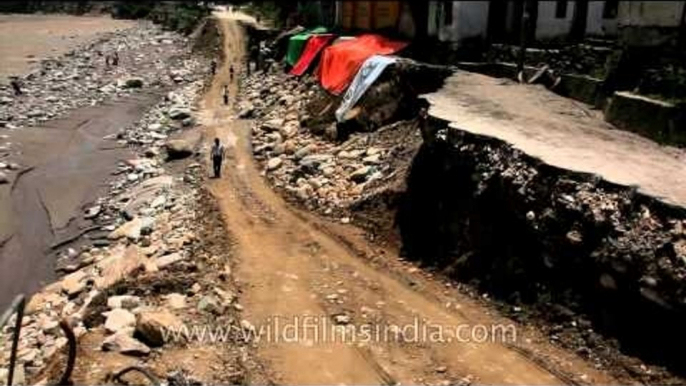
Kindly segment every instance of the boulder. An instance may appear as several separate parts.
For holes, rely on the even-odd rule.
[[[86,275],[84,271],[76,271],[64,277],[61,282],[61,287],[63,292],[67,294],[67,296],[71,298],[77,295],[85,290],[86,286]]]
[[[122,295],[118,296],[112,296],[107,299],[107,304],[110,309],[114,309],[121,308],[129,310],[136,308],[140,305],[141,301],[140,297],[136,296],[128,295]]]
[[[167,255],[166,255],[156,259],[155,263],[158,269],[163,269],[169,266],[185,259],[184,255],[183,255],[179,253],[172,253]]]
[[[151,311],[144,311],[139,314],[135,324],[135,335],[142,341],[152,347],[159,347],[164,345],[166,338],[173,332],[183,327],[183,324],[177,317],[167,310],[153,310]]]
[[[203,297],[198,303],[197,307],[199,311],[204,312],[208,312],[217,315],[223,313],[224,308],[218,299],[213,296],[209,295]]]
[[[124,88],[140,88],[144,85],[143,79],[139,78],[130,78],[126,80],[124,84]]]
[[[277,169],[282,166],[283,161],[281,158],[277,157],[273,158],[271,158],[267,163],[267,169],[268,171],[272,171]]]
[[[272,119],[262,123],[261,128],[262,130],[270,132],[276,132],[280,130],[284,124],[284,120],[282,119]]]
[[[141,342],[131,336],[134,328],[128,328],[130,329],[123,330],[108,337],[103,342],[102,347],[103,351],[112,351],[127,355],[140,357],[141,356],[147,356],[150,352],[150,348]]]
[[[366,181],[368,176],[369,175],[371,171],[371,167],[367,166],[362,166],[364,167],[359,168],[353,172],[350,176],[351,180],[357,183],[361,183]]]
[[[154,224],[154,219],[150,217],[138,217],[122,225],[114,231],[109,234],[108,238],[112,240],[121,239],[119,238],[125,237],[133,241],[137,241],[141,236],[141,231],[145,228],[151,228]]]
[[[168,113],[169,117],[174,120],[183,120],[190,117],[191,113],[190,109],[184,107],[174,106],[175,107],[171,107]]]
[[[189,141],[177,139],[175,140],[170,140],[165,143],[165,147],[167,154],[167,160],[173,160],[186,158],[190,156],[194,153],[193,144]]]
[[[299,160],[309,155],[315,150],[316,150],[316,145],[314,144],[309,144],[297,150],[294,154],[294,159]]]
[[[121,308],[117,308],[103,314],[106,314],[105,329],[109,332],[116,333],[125,329],[134,327],[136,324],[136,317],[130,312]]]
[[[241,107],[240,111],[237,116],[240,119],[246,119],[251,118],[254,114],[255,108],[253,104],[251,103],[246,103],[245,105]]]
[[[102,209],[103,208],[99,205],[95,205],[95,206],[88,208],[84,216],[85,219],[92,219],[98,216]]]
[[[300,127],[299,122],[297,121],[289,121],[281,127],[279,131],[281,135],[285,138],[290,138],[294,136],[298,131]]]
[[[4,172],[0,171],[0,184],[5,184],[9,182],[9,179],[8,175]]]
[[[111,255],[96,263],[96,269],[100,272],[100,276],[95,279],[96,288],[103,290],[108,288],[121,279],[128,276],[135,270],[142,266],[146,260],[136,245],[132,245],[127,248],[116,248],[112,251]]]
[[[181,294],[175,293],[173,293],[166,296],[166,305],[172,309],[182,309],[186,308],[186,296]]]

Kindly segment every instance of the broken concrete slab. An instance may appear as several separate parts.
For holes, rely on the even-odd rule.
[[[501,80],[478,74],[460,71],[448,78],[442,90],[424,96],[430,104],[429,113],[432,117],[445,121],[455,133],[463,131],[500,139],[531,156],[540,159],[547,164],[569,170],[597,175],[610,182],[625,186],[636,186],[640,192],[670,204],[686,207],[686,185],[671,183],[677,180],[686,180],[686,169],[681,161],[686,155],[683,151],[666,148],[648,139],[628,133],[614,130],[602,118],[599,113],[586,108],[575,102],[537,86],[502,84]]]
[[[628,131],[635,132],[659,142],[671,144],[686,145],[686,108],[680,108],[675,104],[636,94],[627,91],[615,92],[605,111],[605,119],[616,126]]]

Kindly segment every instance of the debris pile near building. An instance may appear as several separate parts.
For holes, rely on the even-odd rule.
[[[302,203],[307,207],[325,214],[339,216],[344,221],[349,221],[347,210],[351,203],[359,199],[375,184],[395,176],[397,172],[386,159],[394,156],[395,146],[406,146],[408,141],[416,143],[421,140],[414,121],[403,121],[381,128],[374,132],[354,132],[344,141],[336,142],[338,135],[332,112],[339,106],[336,98],[327,98],[311,78],[302,82],[296,78],[276,73],[247,78],[242,86],[245,99],[239,103],[239,117],[259,117],[253,127],[253,149],[256,159],[262,162],[265,174],[275,187],[287,193],[289,197]],[[312,110],[315,105],[321,109],[318,114]],[[395,132],[398,137],[384,133]]]

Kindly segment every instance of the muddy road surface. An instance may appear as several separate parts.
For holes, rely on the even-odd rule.
[[[232,111],[221,102],[221,87],[229,82],[228,65],[239,62],[243,54],[243,34],[233,14],[221,13],[219,17],[225,39],[225,60],[203,102],[201,120],[206,128],[205,155],[211,138],[219,137],[228,148],[223,178],[209,181],[209,189],[218,202],[230,236],[236,242],[237,278],[241,284],[243,316],[256,330],[255,352],[268,370],[273,382],[291,384],[410,384],[419,383],[442,384],[471,383],[512,384],[535,384],[616,383],[613,378],[595,369],[575,355],[548,344],[545,337],[505,319],[428,276],[405,268],[394,250],[387,250],[366,242],[360,231],[345,225],[331,223],[291,207],[268,187],[254,164],[250,147],[250,122],[233,120]],[[515,338],[490,334],[485,340],[473,334],[493,331],[498,326],[511,326],[517,330]],[[232,96],[238,91],[236,83],[230,85]],[[413,326],[419,326],[419,335],[413,335]]]
[[[19,156],[13,159],[23,168],[11,182],[0,187],[0,232],[4,238],[0,254],[0,309],[7,305],[17,293],[30,294],[55,277],[55,253],[51,247],[75,235],[91,225],[83,219],[84,208],[103,193],[106,183],[120,160],[125,160],[130,154],[125,146],[118,145],[116,141],[105,138],[138,121],[147,109],[158,100],[159,95],[142,93],[135,96],[97,106],[75,110],[64,118],[52,121],[44,127],[27,128],[11,132],[7,139]]]

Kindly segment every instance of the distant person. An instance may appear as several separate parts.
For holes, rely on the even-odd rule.
[[[214,58],[211,62],[210,66],[211,68],[211,74],[214,76],[216,73],[217,63],[215,59]]]
[[[112,56],[112,65],[114,66],[118,66],[119,61],[119,57],[118,52],[115,51]]]
[[[211,154],[212,162],[213,164],[214,178],[221,178],[221,170],[222,164],[224,157],[224,148],[221,144],[219,138],[215,138],[213,147],[212,145]]]
[[[229,70],[230,76],[230,81],[233,81],[234,77],[234,67],[232,63]]]
[[[19,77],[14,76],[12,78],[11,76],[10,84],[13,89],[14,93],[15,96],[19,96],[23,94],[23,92],[21,89],[21,84],[18,78]]]
[[[229,103],[229,94],[228,85],[225,84],[223,87],[223,97],[224,105],[228,105]]]

